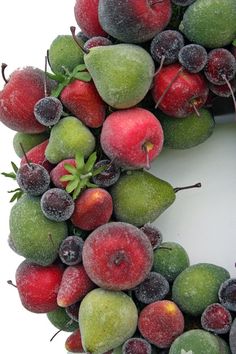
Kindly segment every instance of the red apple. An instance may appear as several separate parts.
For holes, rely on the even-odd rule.
[[[49,141],[48,139],[46,140],[40,144],[34,147],[26,153],[27,158],[30,162],[42,165],[48,172],[50,172],[54,166],[46,159],[45,155],[45,151]],[[21,160],[20,165],[26,164],[27,162],[25,157],[24,156]]]
[[[149,167],[149,162],[158,156],[163,146],[163,131],[161,125],[156,117],[152,113],[145,109],[141,108],[132,108],[130,109],[117,111],[109,115],[106,119],[103,125],[100,138],[102,148],[104,152],[111,160],[115,160],[115,163],[125,168],[134,169],[138,169],[144,167]]]
[[[47,266],[42,266],[38,265],[26,260],[21,263],[17,269],[16,274],[16,283],[20,298],[23,305],[26,309],[32,312],[39,313],[45,313],[56,310],[58,306],[57,303],[57,295],[62,278],[63,272],[64,270],[62,266],[58,264]]]
[[[86,126],[93,128],[97,128],[101,126],[105,118],[106,105],[103,101],[99,95],[93,82],[85,82],[80,80],[76,80],[66,86],[62,92],[60,96],[61,101],[66,108],[75,116],[81,120]]]
[[[173,117],[184,117],[201,108],[207,100],[209,90],[207,82],[202,74],[198,73],[191,73],[183,69],[180,64],[171,64],[161,69],[157,75],[155,75],[152,91],[153,98],[156,103],[159,102],[158,107],[166,114]]]
[[[39,133],[45,131],[46,127],[40,124],[36,119],[34,115],[34,106],[38,100],[44,97],[44,73],[39,69],[31,67],[27,67],[22,69],[18,69],[11,74],[9,80],[0,93],[0,121],[11,129],[21,132],[28,133]]]

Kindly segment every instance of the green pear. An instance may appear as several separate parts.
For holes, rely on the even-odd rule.
[[[24,194],[13,207],[10,214],[10,231],[11,239],[17,252],[18,253],[29,260],[37,264],[45,266],[52,264],[57,257],[59,247],[63,239],[68,235],[67,226],[66,222],[55,222],[48,219],[44,216],[41,210],[40,201],[40,197],[31,197],[25,194]]]
[[[143,99],[150,88],[154,74],[155,68],[153,60],[148,52],[139,46],[131,44],[116,44],[118,45],[103,46],[91,48],[84,58],[84,61],[89,72],[101,97],[106,103],[115,108],[128,108],[134,106]]]
[[[118,347],[127,339],[133,336],[137,328],[138,314],[137,309],[132,299],[122,291],[114,291],[104,290],[100,288],[97,288],[88,293],[84,298],[81,303],[79,311],[79,324],[81,332],[82,344],[85,351],[94,354],[101,354],[114,348]]]
[[[24,155],[24,152],[28,152],[30,150],[44,141],[49,137],[49,131],[48,133],[47,131],[39,134],[31,134],[20,132],[18,132],[14,135],[13,140],[13,147],[18,157],[22,158]],[[23,153],[23,151],[21,147],[22,144],[24,151]]]
[[[149,222],[152,222],[174,202],[175,198],[175,191],[169,183],[156,177],[148,172],[138,170],[140,171],[129,171],[125,174],[121,176],[117,183],[112,186],[111,193],[113,200],[114,213],[117,220],[133,224],[139,226]]]
[[[79,326],[78,322],[75,321],[71,319],[67,313],[65,308],[59,307],[56,310],[48,312],[47,315],[48,320],[57,328],[66,332],[72,332],[76,330]]]
[[[45,152],[45,155],[48,161],[54,164],[56,164],[62,160],[69,158],[74,158],[76,153],[79,151],[85,156],[83,157],[88,157],[93,151],[95,147],[95,139],[93,135],[87,127],[78,119],[71,116],[69,116],[62,119],[52,128],[48,145]]]
[[[51,69],[55,73],[60,73],[64,74],[66,69],[72,72],[74,68],[78,65],[83,63],[83,57],[84,55],[82,50],[76,43],[71,35],[58,35],[53,41],[50,46],[49,51],[49,61]]]

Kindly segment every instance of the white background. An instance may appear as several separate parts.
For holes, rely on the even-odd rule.
[[[177,194],[176,202],[157,220],[156,225],[161,229],[165,241],[176,241],[183,245],[188,252],[192,263],[203,262],[210,262],[226,267],[235,278],[236,244],[236,216],[235,211],[236,189],[236,124],[231,124],[218,125],[213,136],[205,143],[195,148],[184,151],[165,150],[156,161],[151,172],[167,180],[175,186],[181,186],[201,182],[203,186],[200,190],[185,191]],[[14,0],[2,2],[0,20],[0,62],[8,62],[7,75],[18,67],[29,65],[43,68],[45,53],[53,39],[59,34],[69,34],[69,27],[76,24],[73,12],[74,0],[53,0],[45,1]],[[9,197],[6,191],[15,187],[13,182],[1,176],[0,200],[1,224],[0,253],[0,278],[1,318],[0,323],[1,353],[11,354],[15,353],[34,354],[48,353],[53,354],[65,354],[64,344],[67,334],[59,334],[51,344],[49,340],[56,330],[49,322],[45,315],[37,315],[29,312],[22,307],[16,289],[6,284],[7,279],[14,279],[15,270],[22,259],[10,250],[7,244],[8,232],[8,218],[10,210]],[[10,160],[19,163],[19,159],[15,156],[12,146],[12,140],[14,133],[0,124],[0,171],[10,171]],[[0,78],[0,89],[5,85]]]

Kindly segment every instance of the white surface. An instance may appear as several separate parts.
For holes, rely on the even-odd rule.
[[[175,241],[181,243],[190,254],[191,263],[202,262],[210,262],[226,267],[235,276],[234,264],[236,260],[236,220],[235,211],[236,189],[236,162],[235,158],[236,144],[236,125],[232,124],[218,126],[214,134],[207,142],[195,148],[184,151],[165,150],[156,161],[152,169],[158,176],[167,180],[174,186],[181,186],[201,182],[203,188],[190,191],[179,192],[175,202],[156,222],[163,234],[165,241]],[[73,12],[74,0],[54,0],[44,1],[15,0],[10,2],[4,1],[1,5],[0,32],[0,61],[8,63],[7,74],[21,66],[31,65],[43,68],[45,52],[53,39],[59,34],[68,34],[70,25],[75,25]],[[0,275],[1,307],[1,349],[6,354],[14,353],[35,354],[49,353],[54,354],[64,354],[64,342],[67,335],[63,333],[57,336],[51,344],[49,340],[56,330],[43,315],[32,314],[23,308],[18,297],[17,290],[6,283],[8,279],[14,280],[15,270],[22,259],[10,250],[7,244],[8,230],[8,219],[10,210],[9,197],[6,191],[15,187],[12,181],[0,176],[0,195],[1,227],[0,255],[1,269]],[[15,155],[11,143],[14,133],[0,124],[0,171],[10,171],[10,160],[19,163],[19,159]],[[4,81],[0,81],[1,89]]]

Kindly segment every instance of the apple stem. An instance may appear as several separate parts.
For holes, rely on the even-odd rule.
[[[25,159],[29,167],[32,168],[31,164],[24,149],[23,144],[20,142],[19,144],[23,153]]]
[[[50,340],[50,343],[61,331],[66,330],[66,328],[72,324],[73,322],[72,318],[71,320],[68,321],[63,328],[59,330],[54,334]]]
[[[6,84],[10,81],[7,79],[6,78],[5,74],[5,70],[7,66],[7,64],[3,63],[2,62],[1,69],[1,74],[3,79]]]
[[[10,280],[8,280],[7,283],[12,286],[16,288],[18,287]]]
[[[149,151],[146,145],[144,148],[145,149],[146,157],[146,169],[149,170],[151,168],[149,155]]]
[[[184,69],[182,66],[177,72],[173,78],[167,86],[166,88],[157,102],[155,106],[155,108],[158,108],[159,105],[167,93],[174,82],[178,77],[180,74]]]
[[[45,62],[44,73],[44,93],[45,97],[48,97],[49,96],[47,88],[47,69],[48,57],[46,54],[45,58]]]
[[[236,101],[235,96],[233,91],[232,86],[226,76],[226,75],[223,74],[222,77],[225,81],[229,89],[233,100],[235,112],[236,114]]]
[[[62,332],[62,329],[59,330],[51,337],[50,342],[52,342],[55,337],[61,332]]]
[[[197,108],[195,102],[192,106],[197,116],[200,117],[200,113]]]
[[[77,44],[85,54],[88,54],[90,51],[87,49],[85,49],[76,35],[75,30],[76,32],[76,27],[72,26],[71,25],[70,29],[73,38]]]
[[[190,189],[195,188],[200,188],[202,186],[201,183],[196,183],[196,184],[188,186],[182,187],[180,187],[174,188],[174,192],[176,193],[182,190]]]
[[[156,76],[161,70],[164,64],[165,58],[165,57],[166,56],[162,55],[160,63],[160,65],[154,76]]]

